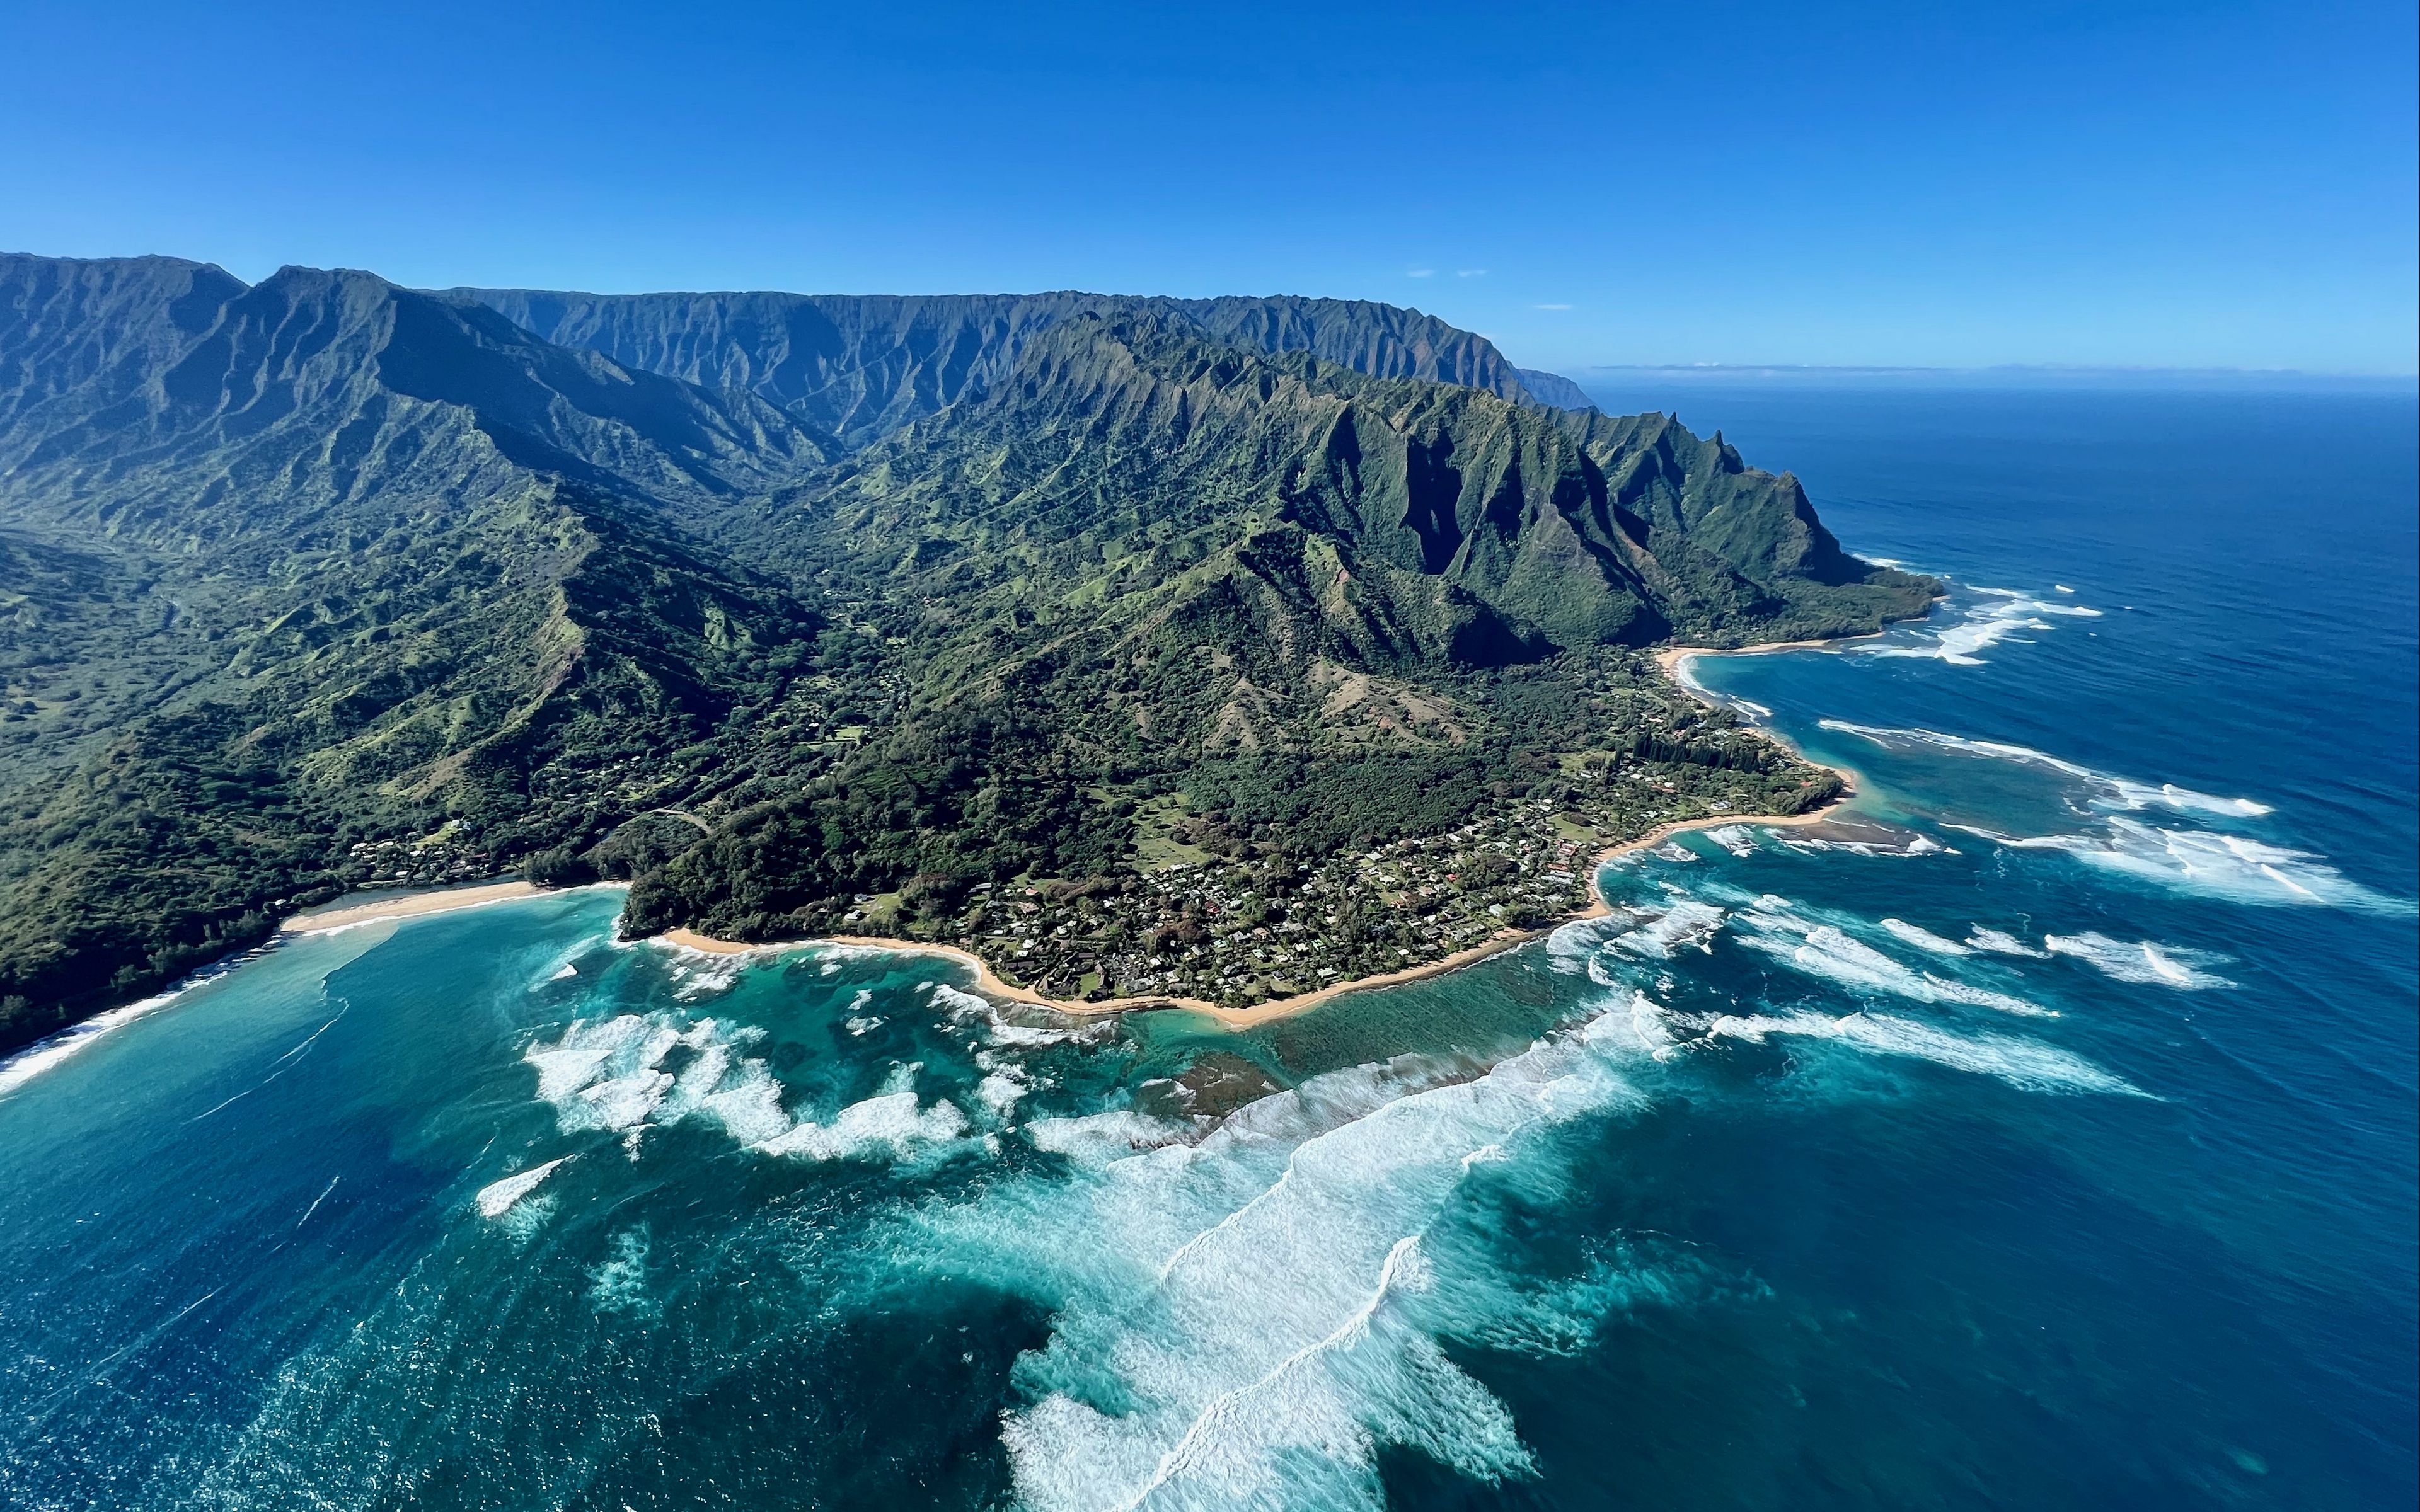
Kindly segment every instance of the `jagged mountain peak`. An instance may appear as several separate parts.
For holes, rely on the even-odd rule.
[[[1422,312],[1372,301],[1277,296],[1187,299],[1058,291],[1016,295],[851,296],[752,292],[605,295],[546,291],[458,288],[444,297],[488,305],[553,343],[602,351],[624,363],[713,386],[748,389],[855,449],[977,393],[1013,370],[1024,346],[1043,332],[1074,316],[1150,311],[1175,316],[1213,342],[1270,353],[1304,352],[1369,375],[1472,386],[1518,401],[1531,398],[1516,371],[1487,340]]]

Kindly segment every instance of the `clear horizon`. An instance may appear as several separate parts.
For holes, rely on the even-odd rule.
[[[1714,5],[1678,23],[1643,7],[1223,8],[1214,17],[1065,5],[1014,17],[973,7],[803,18],[771,7],[727,7],[704,22],[628,7],[437,7],[409,25],[283,4],[198,13],[147,2],[99,8],[29,5],[0,23],[18,86],[1,97],[0,240],[49,255],[186,255],[255,280],[286,264],[361,267],[414,286],[947,292],[1068,287],[1187,296],[1278,292],[1408,304],[1489,336],[1521,366],[2245,371],[2410,378],[2420,365],[2420,177],[2410,6],[1973,7],[1950,16],[1888,4],[1809,14],[1776,4]]]

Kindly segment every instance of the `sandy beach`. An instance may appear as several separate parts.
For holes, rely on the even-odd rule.
[[[1164,995],[1147,995],[1090,1002],[1055,999],[1002,980],[984,959],[960,947],[884,937],[837,935],[758,945],[721,940],[681,928],[654,937],[659,941],[684,949],[717,955],[773,954],[823,945],[839,945],[947,958],[971,970],[983,994],[1077,1016],[1174,1009],[1199,1013],[1233,1026],[1244,1027],[1298,1014],[1351,993],[1398,986],[1444,975],[1549,934],[1566,922],[1604,917],[1611,911],[1592,877],[1590,907],[1547,926],[1529,930],[1504,930],[1482,943],[1440,959],[1394,971],[1336,982],[1311,991],[1237,1009],[1200,999]],[[1669,824],[1599,852],[1595,865],[1661,843],[1684,831],[1744,824],[1762,827],[1808,825],[1825,820],[1851,794],[1815,810],[1800,815],[1718,814]]]
[[[1347,993],[1402,984],[1445,974],[1543,935],[1547,930],[1504,931],[1487,941],[1440,960],[1374,976],[1355,979],[1243,1009],[1229,1008],[1206,1000],[1166,995],[1148,995],[1091,1001],[1058,1000],[1001,980],[984,959],[960,947],[879,936],[831,935],[759,945],[721,940],[684,929],[666,932],[654,939],[681,949],[717,955],[773,954],[814,947],[835,945],[947,958],[971,970],[983,994],[1076,1016],[1093,1016],[1140,1011],[1181,1010],[1200,1013],[1240,1027],[1298,1013]]]
[[[1679,664],[1689,658],[1700,656],[1742,656],[1774,654],[1800,650],[1822,650],[1857,640],[1882,638],[1887,631],[1877,631],[1860,635],[1768,643],[1738,648],[1724,648],[1680,646],[1668,647],[1656,653],[1655,659],[1660,669],[1686,690],[1696,692],[1681,675]]]
[[[655,937],[676,948],[719,955],[780,952],[829,943],[945,957],[970,968],[985,995],[1081,1016],[1140,1011],[1175,1009],[1200,1013],[1238,1028],[1299,1014],[1347,994],[1405,984],[1447,974],[1545,935],[1565,922],[1606,916],[1611,910],[1591,874],[1590,908],[1542,929],[1503,931],[1481,944],[1438,960],[1390,972],[1343,981],[1238,1010],[1204,1000],[1159,995],[1081,1002],[1054,999],[1002,980],[982,958],[963,948],[879,937],[838,936],[755,946],[713,938],[684,928]],[[1661,844],[1682,832],[1739,825],[1796,827],[1823,823],[1856,793],[1856,773],[1828,765],[1844,782],[1843,794],[1819,809],[1796,815],[1716,814],[1672,823],[1599,852],[1594,867],[1627,854]],[[1838,640],[1802,640],[1733,650],[1699,647],[1671,647],[1657,654],[1658,666],[1693,697],[1706,698],[1680,676],[1679,664],[1689,656],[1747,655],[1827,647]]]
[[[1078,1016],[1181,1009],[1239,1028],[1301,1013],[1351,993],[1407,984],[1450,973],[1550,933],[1566,921],[1604,917],[1611,910],[1591,876],[1590,908],[1553,925],[1527,931],[1505,930],[1480,944],[1433,962],[1332,984],[1239,1010],[1191,997],[1152,995],[1084,1002],[1055,999],[1002,980],[985,959],[961,947],[885,937],[839,935],[759,944],[722,940],[683,927],[652,937],[674,949],[719,956],[772,955],[828,944],[947,958],[972,972],[979,991],[990,996]],[[296,916],[284,921],[283,932],[303,935],[376,920],[410,918],[530,897],[545,891],[522,880],[404,895]],[[1594,865],[1665,842],[1682,832],[1731,825],[1800,826],[1824,822],[1856,792],[1856,773],[1832,765],[1846,786],[1841,795],[1818,810],[1796,815],[1717,814],[1671,823],[1598,852]],[[1744,648],[1670,647],[1656,654],[1658,667],[1693,696],[1704,697],[1680,675],[1680,664],[1690,656],[1754,655],[1832,646],[1838,640],[1804,640]]]
[[[281,926],[282,933],[293,934],[316,933],[366,922],[427,915],[533,896],[544,890],[525,881],[516,880],[393,896],[351,906],[308,912],[287,918]]]

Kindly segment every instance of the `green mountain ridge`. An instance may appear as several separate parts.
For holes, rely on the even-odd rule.
[[[1232,813],[1269,762],[1342,782],[1354,762],[1475,762],[1499,773],[1627,696],[1619,651],[1678,634],[1718,642],[1868,628],[1922,609],[1929,581],[1867,566],[1841,553],[1793,481],[1652,415],[1622,420],[1542,405],[1494,347],[1417,312],[1330,300],[1141,300],[1085,295],[843,299],[405,290],[372,274],[289,268],[248,286],[221,269],[168,258],[0,258],[0,1047],[261,938],[283,910],[369,880],[441,881],[522,864],[548,877],[634,877],[632,928],[693,922],[745,934],[832,923],[861,894],[1109,873],[1162,845],[1138,803],[1210,803]],[[1766,770],[1731,742],[1662,744],[1699,772]],[[1406,794],[1380,831],[1431,813]]]
[[[1213,341],[1266,353],[1303,351],[1364,373],[1481,387],[1506,398],[1529,399],[1523,378],[1486,340],[1416,311],[1367,301],[1237,297],[1187,300],[1060,291],[1030,295],[909,296],[808,296],[768,292],[606,295],[463,287],[442,291],[443,297],[490,308],[551,343],[604,354],[627,365],[712,387],[746,390],[841,438],[852,449],[976,393],[1012,367],[1027,340],[1078,315],[1156,314],[1187,320]]]

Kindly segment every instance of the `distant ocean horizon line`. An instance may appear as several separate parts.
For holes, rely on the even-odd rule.
[[[2420,392],[2420,373],[2392,374],[2319,371],[2292,368],[2201,367],[2111,364],[2016,363],[1966,366],[1776,363],[1641,363],[1571,364],[1560,370],[1579,382],[1645,377],[1663,381],[1751,381],[1785,384],[1859,386],[1931,386],[1981,388],[2130,388],[2165,390],[2288,391],[2401,395]]]

